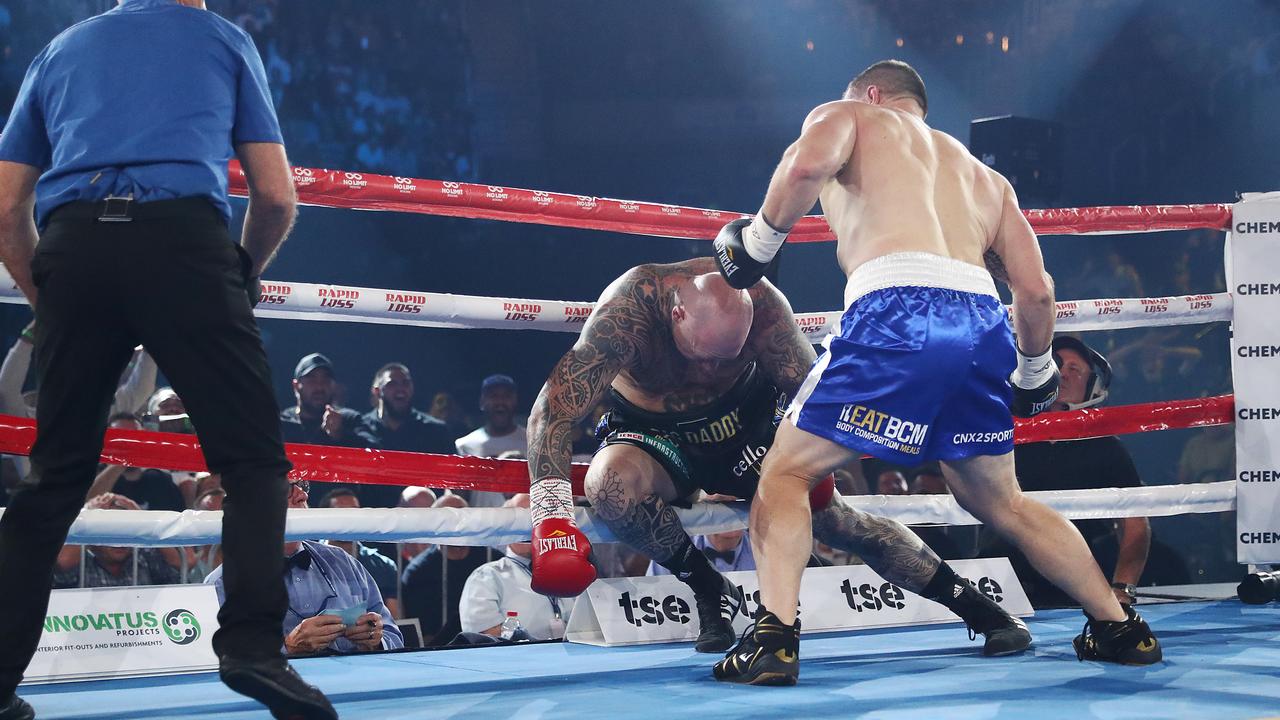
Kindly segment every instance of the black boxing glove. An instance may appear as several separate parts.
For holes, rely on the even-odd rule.
[[[260,276],[252,274],[253,260],[245,249],[239,244],[234,244],[240,263],[242,277],[244,281],[246,294],[250,303],[251,307],[256,307],[262,299],[262,292]]]
[[[787,231],[779,231],[771,227],[761,213],[754,218],[741,218],[730,222],[722,228],[714,242],[715,256],[721,275],[732,288],[745,289],[755,285],[771,267],[787,235]]]
[[[1015,417],[1029,418],[1048,410],[1058,397],[1060,381],[1060,372],[1052,356],[1052,348],[1039,355],[1027,356],[1018,348],[1018,363],[1009,380],[1013,390],[1013,398],[1010,410]]]

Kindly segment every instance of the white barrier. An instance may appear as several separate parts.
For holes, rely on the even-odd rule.
[[[605,646],[691,641],[700,631],[692,588],[671,575],[599,579],[590,585],[574,606],[565,637],[566,641]],[[801,580],[799,603],[803,633],[812,633],[961,621],[945,607],[883,580],[865,565],[806,568]],[[1007,558],[986,558],[950,562],[951,566],[978,589],[1013,615],[1030,616],[1034,611]],[[735,617],[734,630],[741,634],[759,611],[758,577],[755,571],[728,572],[724,575],[742,589],[747,600],[743,613]]]
[[[290,509],[286,533],[289,539],[352,539],[386,541],[420,541],[454,545],[485,546],[501,545],[528,539],[531,525],[528,510],[517,508]],[[1027,492],[1072,519],[1161,516],[1229,511],[1235,509],[1235,482],[1226,481],[1214,483],[1111,489]],[[221,513],[212,511],[150,511],[82,510],[70,531],[67,543],[127,546],[168,546],[213,544],[220,540]],[[958,506],[951,495],[920,495],[916,496],[857,496],[843,499],[855,508],[910,524],[978,525],[978,521]],[[706,534],[747,527],[747,503],[696,503],[693,508],[676,510],[689,534]],[[616,542],[612,534],[587,508],[578,508],[575,515],[581,528],[595,542]]]

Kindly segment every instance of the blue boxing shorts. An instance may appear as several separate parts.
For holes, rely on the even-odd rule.
[[[845,294],[846,308],[838,336],[831,335],[787,412],[787,418],[802,430],[895,464],[911,466],[935,460],[954,460],[979,455],[1001,455],[1013,450],[1012,392],[1008,379],[1016,364],[1016,351],[1006,309],[999,300],[991,275],[983,268],[942,256],[924,253],[895,253],[867,261],[850,275]]]

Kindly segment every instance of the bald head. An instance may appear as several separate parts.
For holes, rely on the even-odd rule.
[[[528,493],[517,493],[503,503],[503,507],[508,508],[515,507],[528,509],[530,506],[530,497]]]
[[[432,506],[434,508],[458,508],[460,509],[469,507],[469,504],[460,496],[450,493],[446,493],[438,498]]]
[[[424,487],[408,486],[402,492],[399,507],[423,507],[427,508],[432,507],[436,500],[436,494],[430,489]]]
[[[736,358],[741,352],[751,328],[753,317],[753,308],[748,291],[732,289],[717,272],[693,277],[683,282],[676,291],[671,315],[673,334],[678,350],[690,360],[723,360]]]

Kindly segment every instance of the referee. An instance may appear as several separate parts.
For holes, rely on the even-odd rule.
[[[213,641],[225,684],[265,704],[277,718],[337,718],[323,693],[303,681],[280,655],[287,600],[282,579],[287,470],[268,364],[251,308],[260,293],[257,279],[284,239],[296,214],[296,196],[261,60],[248,34],[205,8],[204,0],[121,0],[120,6],[65,30],[34,58],[0,139],[0,259],[36,311],[37,433],[31,453],[31,474],[20,484],[0,523],[0,720],[33,718],[35,712],[14,693],[41,637],[55,558],[94,478],[114,389],[135,345],[144,345],[182,398],[198,433],[209,469],[222,475],[225,490],[222,544],[226,595]],[[227,164],[234,153],[242,163],[251,193],[239,246],[228,233]],[[153,291],[155,277],[165,277],[168,293]]]

